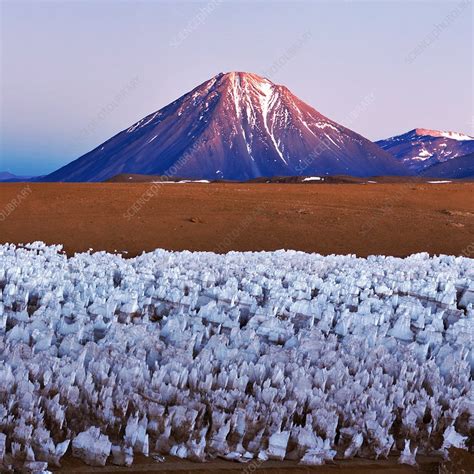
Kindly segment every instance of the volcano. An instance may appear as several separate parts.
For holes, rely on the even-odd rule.
[[[251,73],[231,72],[218,74],[165,107],[145,117],[83,156],[45,177],[44,181],[103,181],[121,173],[130,173],[175,176],[197,179],[214,179],[244,180],[261,177],[302,175],[343,175],[363,176],[407,174],[406,167],[390,154],[360,135],[327,118],[292,94],[287,87],[275,84],[267,79]]]

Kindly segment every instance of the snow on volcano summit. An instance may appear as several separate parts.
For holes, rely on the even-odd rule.
[[[243,180],[264,176],[275,176],[343,174],[358,176],[407,174],[405,168],[388,153],[360,135],[327,118],[299,99],[285,87],[255,74],[240,72],[218,74],[160,110],[145,117],[88,153],[46,177],[46,181],[101,181],[121,173],[160,174],[196,179],[220,179]]]
[[[0,245],[0,470],[42,472],[50,465],[58,466],[66,451],[92,465],[131,465],[136,454],[167,456],[203,461],[217,457],[239,461],[292,459],[311,466],[351,457],[379,458],[398,453],[401,462],[414,464],[417,454],[447,453],[449,447],[472,448],[467,436],[472,432],[473,410],[472,393],[474,313],[474,260],[461,257],[416,255],[403,259],[388,257],[323,256],[292,251],[226,254],[156,251],[129,259],[103,252],[77,254],[69,259],[57,247],[36,243],[23,247]]]

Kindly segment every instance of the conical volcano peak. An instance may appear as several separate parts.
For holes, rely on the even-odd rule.
[[[261,97],[265,97],[267,101],[274,92],[288,90],[283,86],[277,85],[268,79],[253,73],[234,71],[217,74],[194,89],[190,93],[183,96],[175,102],[181,101],[191,94],[193,98],[204,98],[204,101],[217,95],[229,98],[235,101],[239,101],[241,106],[244,102],[249,101],[253,102]]]
[[[230,87],[236,90],[240,90],[245,93],[253,89],[258,90],[267,95],[271,91],[275,91],[291,93],[287,87],[283,85],[274,83],[274,82],[266,77],[254,73],[237,71],[233,71],[225,73],[219,73],[210,80],[215,84]]]
[[[271,80],[254,73],[233,71],[217,74],[160,110],[149,115],[82,157],[48,176],[47,180],[78,181],[97,181],[107,179],[119,173],[160,174],[190,178],[243,180],[265,176],[273,176],[351,174],[357,176],[366,176],[404,173],[404,168],[390,155],[368,140],[324,116],[300,99],[284,86],[274,84]]]
[[[238,71],[232,71],[225,73],[221,73],[224,79],[228,79],[232,81],[236,80],[240,81],[258,83],[269,83],[275,85],[269,79],[254,73]]]
[[[238,94],[241,95],[247,94],[253,92],[257,92],[263,95],[267,96],[271,94],[274,88],[278,87],[273,82],[268,79],[253,73],[239,72],[229,72],[222,75],[221,81],[226,86],[232,89],[234,95]]]

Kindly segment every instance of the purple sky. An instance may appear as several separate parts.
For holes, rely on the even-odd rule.
[[[428,1],[267,1],[253,2],[212,0],[208,2],[152,1],[38,1],[2,0],[0,4],[1,22],[0,169],[19,174],[41,174],[49,172],[85,153],[150,112],[157,110],[217,73],[237,70],[266,75],[275,82],[288,86],[292,92],[324,114],[372,140],[388,137],[416,127],[451,130],[474,134],[472,75],[473,66],[472,35],[473,26],[472,5],[468,0],[434,2]]]

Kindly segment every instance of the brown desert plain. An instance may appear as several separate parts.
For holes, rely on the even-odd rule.
[[[474,182],[464,182],[433,184],[425,182],[400,182],[402,183],[364,184],[191,183],[183,184],[161,183],[5,183],[0,185],[0,210],[4,208],[26,188],[28,192],[16,208],[0,221],[0,242],[23,243],[41,240],[49,244],[62,243],[68,255],[90,249],[114,252],[127,252],[126,257],[155,249],[227,252],[231,250],[248,251],[291,249],[324,254],[356,254],[363,257],[372,254],[403,256],[418,252],[472,256],[474,252]]]
[[[382,183],[359,182],[352,184],[309,183],[305,184],[258,183],[94,183],[6,183],[0,185],[0,209],[4,210],[23,190],[26,197],[0,221],[0,242],[23,243],[41,240],[49,244],[63,244],[68,255],[90,249],[122,253],[128,258],[156,248],[179,250],[226,252],[231,250],[250,251],[293,249],[307,252],[367,255],[376,254],[403,256],[418,252],[470,256],[474,255],[474,182],[436,183],[417,181],[398,182],[390,181]],[[453,459],[445,462],[439,458],[419,457],[417,468],[399,465],[395,456],[387,460],[371,461],[358,459],[317,467],[299,466],[291,461],[244,465],[221,460],[200,464],[170,458],[164,463],[157,463],[148,458],[138,458],[132,468],[113,467],[92,468],[69,456],[64,459],[63,466],[53,472],[141,472],[202,474],[206,472],[279,474],[290,472],[295,474],[335,472],[400,474],[412,472],[435,473],[474,473],[473,455],[463,452],[453,452]]]

